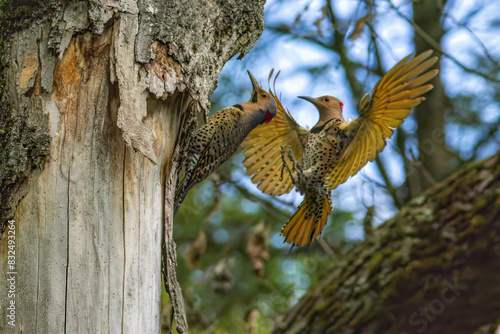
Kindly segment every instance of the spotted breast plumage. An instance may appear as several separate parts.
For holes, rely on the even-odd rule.
[[[256,126],[270,121],[277,113],[276,101],[269,93],[261,88],[252,74],[248,71],[253,87],[251,99],[247,102],[224,108],[212,115],[204,126],[197,130],[189,142],[187,150],[184,176],[176,190],[174,214],[176,213],[187,193],[192,187],[206,178],[235,153],[241,143]]]
[[[290,192],[295,187],[304,196],[304,200],[284,226],[281,233],[285,238],[285,242],[299,246],[308,245],[320,235],[332,210],[331,191],[355,174],[368,162],[374,160],[377,154],[382,151],[393,132],[411,112],[413,108],[425,99],[421,96],[433,88],[428,82],[437,75],[438,69],[430,69],[437,62],[438,57],[431,57],[433,51],[429,50],[411,59],[411,54],[399,62],[375,84],[372,94],[366,94],[361,100],[359,113],[360,117],[351,122],[345,122],[342,114],[343,104],[339,99],[327,95],[316,98],[299,96],[315,105],[320,115],[319,121],[310,131],[299,126],[290,114],[276,97],[276,92],[270,91],[277,101],[278,113],[270,123],[256,127],[243,142],[245,159],[243,163],[252,180],[263,193],[278,195]]]

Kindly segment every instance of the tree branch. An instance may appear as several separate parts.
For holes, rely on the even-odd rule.
[[[500,279],[500,207],[499,203],[500,185],[500,151],[492,157],[464,168],[411,201],[395,216],[366,236],[366,240],[354,247],[344,258],[334,262],[332,267],[291,310],[276,320],[274,333],[382,333],[421,332],[429,327],[433,333],[471,333],[483,325],[497,321],[500,310],[500,287],[497,283]]]
[[[492,82],[500,83],[500,80],[483,73],[467,67],[451,55],[443,50],[438,42],[436,41],[430,36],[419,26],[411,20],[402,14],[396,6],[389,0],[390,6],[397,12],[399,16],[405,20],[414,27],[415,33],[428,43],[432,48],[438,51],[451,60],[460,67],[466,71],[480,76]]]
[[[488,59],[494,66],[497,71],[500,69],[500,65],[499,64],[491,55],[491,54],[484,43],[482,41],[477,35],[467,24],[459,22],[454,16],[446,12],[443,12],[442,16],[448,18],[456,25],[461,28],[465,29],[477,43],[478,43],[482,50],[485,55]]]

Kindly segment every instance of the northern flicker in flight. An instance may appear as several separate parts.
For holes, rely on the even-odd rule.
[[[308,245],[320,235],[332,210],[331,191],[355,174],[368,162],[374,160],[377,154],[382,151],[393,132],[411,112],[412,108],[421,103],[425,98],[420,96],[434,88],[428,82],[437,75],[438,69],[429,70],[438,60],[429,49],[411,60],[411,54],[399,62],[375,84],[371,95],[365,94],[360,103],[359,110],[360,117],[349,123],[345,121],[342,114],[343,104],[339,99],[331,96],[322,96],[317,98],[299,97],[314,104],[318,110],[320,117],[316,125],[310,130],[300,127],[276,96],[276,91],[269,90],[271,94],[278,102],[278,114],[272,121],[253,130],[243,143],[243,154],[246,158],[243,163],[246,168],[247,175],[253,175],[252,180],[262,192],[272,195],[280,195],[290,192],[295,186],[300,193],[304,195],[304,199],[293,216],[286,222],[281,232],[287,243],[299,246]]]
[[[175,214],[187,193],[193,186],[206,178],[212,173],[223,163],[232,156],[246,137],[256,126],[270,122],[277,113],[277,105],[275,99],[266,91],[261,88],[252,74],[248,72],[253,88],[250,100],[247,102],[224,108],[212,115],[204,126],[196,130],[188,145],[184,177],[177,188],[175,196]]]

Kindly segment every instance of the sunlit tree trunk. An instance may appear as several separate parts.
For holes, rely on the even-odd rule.
[[[273,333],[424,333],[472,333],[484,325],[498,321],[500,310],[500,255],[497,248],[500,243],[500,151],[495,156],[462,169],[411,201],[395,216],[367,235],[365,240],[356,246],[341,258],[332,259],[332,266],[327,272],[292,309],[277,319]]]
[[[206,111],[220,71],[227,60],[239,52],[246,53],[258,39],[263,28],[263,1],[162,1],[48,1],[41,17],[30,18],[16,17],[2,23],[2,36],[0,42],[0,149],[1,225],[6,229],[0,242],[0,277],[14,278],[0,282],[0,332],[55,333],[95,333],[108,332],[157,333],[160,327],[161,271],[161,247],[166,219],[171,228],[173,196],[178,170],[176,154],[183,147],[176,147],[187,114]],[[40,3],[3,1],[12,9]],[[167,230],[167,243],[173,244],[171,230]],[[15,264],[11,260],[9,250],[15,250]],[[15,301],[15,312],[6,308]],[[170,261],[175,262],[175,254],[168,254]],[[13,288],[15,296],[8,295]]]

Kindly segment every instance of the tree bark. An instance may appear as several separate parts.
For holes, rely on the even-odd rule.
[[[222,66],[238,52],[246,53],[258,39],[263,29],[263,1],[219,1],[101,0],[75,1],[53,0],[49,12],[40,10],[40,17],[21,18],[23,24],[2,22],[2,35],[0,39],[0,178],[1,197],[0,218],[5,232],[0,243],[0,277],[13,277],[0,283],[0,332],[31,332],[50,333],[73,332],[121,332],[152,333],[160,331],[161,272],[161,249],[164,221],[172,222],[172,208],[178,165],[175,153],[183,150],[176,146],[188,114],[208,111],[210,97]],[[15,301],[15,327],[8,323],[13,311],[6,308]],[[174,245],[171,231],[166,236],[168,244]],[[15,249],[15,264],[9,257]],[[175,254],[168,254],[175,266]]]
[[[500,151],[495,156],[462,169],[409,202],[398,214],[375,230],[343,257],[335,262],[325,276],[321,278],[291,310],[277,319],[273,333],[423,333],[472,333],[481,326],[497,321],[500,310],[500,252]]]
[[[445,116],[451,105],[450,101],[445,92],[445,88],[439,75],[431,81],[435,88],[426,95],[426,101],[415,108],[415,118],[418,124],[417,134],[419,151],[419,160],[423,164],[419,165],[407,164],[406,169],[411,199],[433,184],[433,181],[441,181],[458,168],[458,160],[446,149],[445,126]],[[446,1],[423,0],[413,3],[414,23],[439,44],[445,32],[441,24],[441,17]],[[415,31],[415,47],[416,55],[433,47]]]

